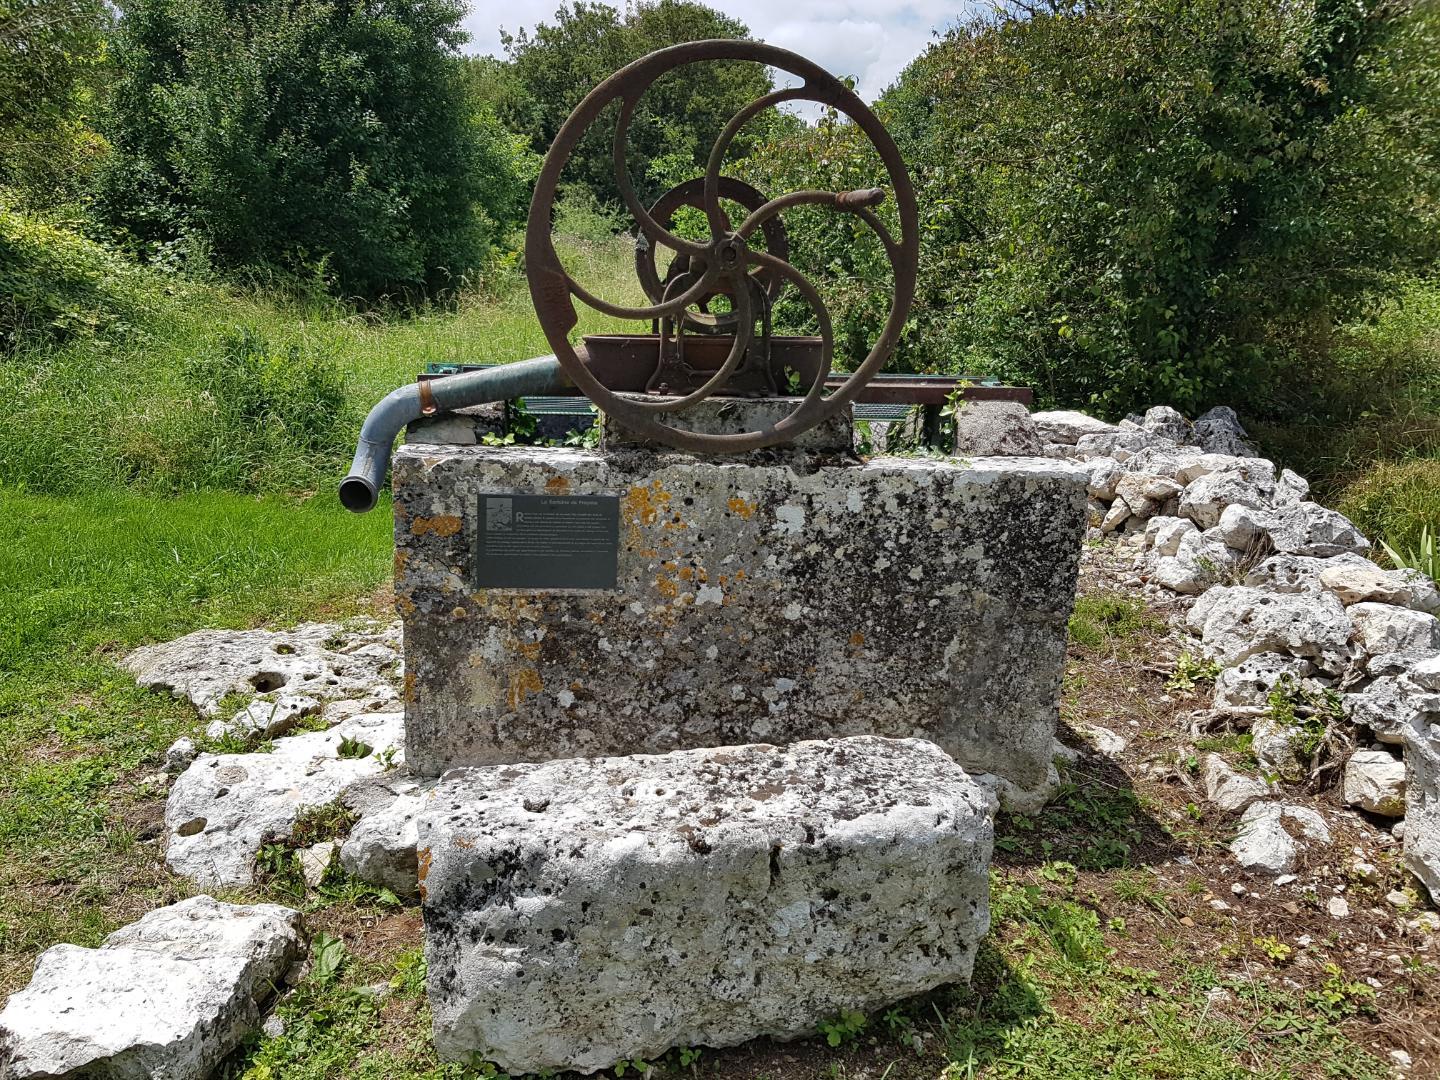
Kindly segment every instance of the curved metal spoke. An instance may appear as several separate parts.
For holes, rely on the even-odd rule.
[[[737,332],[725,362],[705,384],[683,397],[661,401],[631,401],[630,404],[645,412],[663,413],[680,411],[709,397],[729,379],[743,358],[753,336],[754,316],[753,301],[745,281],[745,272],[743,267],[729,276],[734,281],[737,318]],[[677,320],[677,341],[683,330],[683,320]]]
[[[642,231],[652,244],[660,242],[678,251],[695,256],[703,256],[707,250],[706,246],[687,241],[662,228],[651,216],[639,199],[631,182],[625,154],[628,129],[640,95],[623,97],[612,144],[612,156],[617,187],[625,204]]]
[[[725,155],[735,136],[744,124],[764,110],[791,100],[814,100],[808,82],[802,86],[774,91],[753,101],[734,116],[712,147],[705,171],[704,207],[713,235],[718,237],[731,231],[730,221],[719,201],[719,178]]]

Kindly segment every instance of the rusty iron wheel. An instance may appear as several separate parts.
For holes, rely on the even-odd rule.
[[[640,436],[686,451],[732,454],[786,443],[841,411],[885,364],[900,336],[913,297],[918,259],[918,216],[914,189],[896,145],[872,111],[841,81],[800,55],[758,42],[715,40],[682,44],[651,53],[605,79],[575,109],[555,137],[537,180],[526,229],[526,273],[534,306],[549,345],[568,376],[600,409]],[[683,65],[711,61],[750,61],[779,69],[803,80],[799,86],[772,91],[739,110],[713,145],[697,197],[712,232],[708,243],[683,239],[661,224],[663,196],[654,214],[641,203],[630,180],[625,156],[628,128],[642,94],[662,75]],[[580,139],[607,107],[620,103],[612,147],[617,186],[649,249],[661,243],[701,267],[693,283],[672,297],[645,290],[652,303],[642,308],[613,304],[594,296],[568,275],[555,250],[551,222],[560,176]],[[886,170],[896,203],[901,235],[896,239],[871,209],[887,196],[884,188],[842,192],[801,190],[753,206],[753,200],[738,200],[750,214],[736,227],[721,202],[730,190],[721,170],[729,146],[744,124],[767,108],[802,99],[831,107],[855,123],[875,147]],[[828,396],[824,392],[833,356],[833,330],[824,302],[810,281],[780,254],[748,244],[758,228],[772,245],[770,225],[784,210],[801,205],[829,206],[858,216],[877,234],[895,275],[891,305],[881,333],[863,362]],[[734,297],[735,340],[726,360],[703,385],[683,396],[653,402],[621,397],[599,381],[578,355],[568,336],[578,323],[574,300],[613,317],[638,320],[694,320],[689,308],[722,289]],[[746,281],[752,266],[766,275],[766,288],[794,287],[815,311],[823,343],[822,372],[792,412],[761,430],[727,435],[690,432],[662,422],[661,415],[685,410],[720,391],[742,359],[754,333],[754,303]]]

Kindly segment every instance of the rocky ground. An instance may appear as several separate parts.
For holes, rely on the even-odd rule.
[[[619,1063],[615,1073],[650,1070],[751,1078],[1033,1076],[1440,1076],[1440,922],[1426,888],[1437,880],[1433,723],[1440,722],[1435,585],[1367,560],[1368,542],[1342,518],[1307,501],[1303,480],[1254,457],[1232,417],[1220,410],[1194,425],[1166,409],[1117,427],[1070,415],[1039,417],[1046,452],[1086,463],[1093,502],[1062,703],[1060,792],[1040,816],[1003,815],[997,824],[990,939],[982,946],[972,988],[939,991],[872,1016],[837,1015],[806,1042],[671,1051],[662,1062]],[[185,901],[117,933],[100,951],[57,946],[42,956],[33,983],[0,1014],[0,1063],[9,1052],[15,1076],[60,1075],[107,1054],[156,1075],[426,1077],[496,1074],[492,1067],[441,1066],[430,1051],[415,893],[415,812],[424,790],[403,775],[397,691],[401,662],[394,630],[381,624],[344,628],[315,624],[289,632],[204,633],[137,652],[126,664],[140,682],[190,700],[199,714],[195,735],[172,746],[163,768],[124,781],[166,797],[133,799],[133,825],[169,863],[178,893],[206,890],[243,906]],[[144,984],[138,948],[193,960],[140,1008],[148,1025],[101,1024],[93,1013],[102,997]],[[42,1025],[88,1011],[103,1039],[73,1040],[63,1061],[44,1060],[32,1047],[56,1037]],[[165,1073],[142,1055],[167,1040],[180,1047]],[[298,911],[309,934],[308,959],[293,929]],[[149,1050],[125,1049],[142,1032]]]

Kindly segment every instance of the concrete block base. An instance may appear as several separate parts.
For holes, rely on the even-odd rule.
[[[822,464],[795,451],[788,458],[701,459],[673,453],[508,447],[409,445],[395,456],[396,594],[405,629],[407,761],[419,774],[436,775],[452,767],[868,734],[931,739],[971,772],[998,775],[1006,798],[1019,806],[1043,797],[1053,773],[1050,758],[1084,516],[1084,473],[1069,463],[1037,458],[941,459],[877,458],[851,465]],[[483,493],[618,497],[617,588],[593,590],[484,590],[475,584],[478,499]]]

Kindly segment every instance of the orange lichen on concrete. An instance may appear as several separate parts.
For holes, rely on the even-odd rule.
[[[539,657],[542,647],[542,643],[538,642],[531,642],[517,644],[517,651],[528,660],[535,660]]]
[[[403,550],[397,549],[394,556],[393,563],[393,572],[394,576],[397,580],[404,574],[409,558],[409,553]]]
[[[512,674],[507,691],[507,703],[512,709],[517,708],[522,704],[527,696],[538,694],[543,690],[543,683],[537,671],[532,668],[523,668]]]
[[[731,512],[747,520],[753,516],[755,509],[755,505],[740,497],[736,496],[729,499],[727,505]]]
[[[395,607],[398,613],[403,617],[408,617],[414,614],[416,610],[416,606],[412,600],[407,596],[403,595],[397,595],[395,601]]]
[[[568,491],[570,486],[570,482],[568,478],[562,475],[557,474],[549,478],[545,483],[546,490],[552,494],[562,494]]]
[[[625,522],[630,526],[652,525],[658,520],[661,513],[670,500],[670,494],[664,490],[660,482],[656,479],[648,486],[635,486],[630,488],[621,503],[622,516]]]
[[[656,576],[655,583],[656,589],[664,596],[669,599],[673,599],[679,595],[679,586],[677,582],[663,574]]]
[[[408,671],[404,674],[403,687],[403,696],[406,703],[414,704],[417,700],[417,688],[416,676],[414,672]]]
[[[417,536],[423,536],[429,533],[441,538],[447,538],[458,534],[462,527],[462,521],[460,517],[453,515],[440,515],[431,518],[421,517],[415,518],[411,526],[411,532]]]
[[[850,633],[848,642],[851,647],[858,648],[863,647],[866,640],[865,635],[861,632],[858,631]]]
[[[678,574],[681,580],[688,582],[694,578],[695,572],[693,568],[689,566],[679,568]]]

